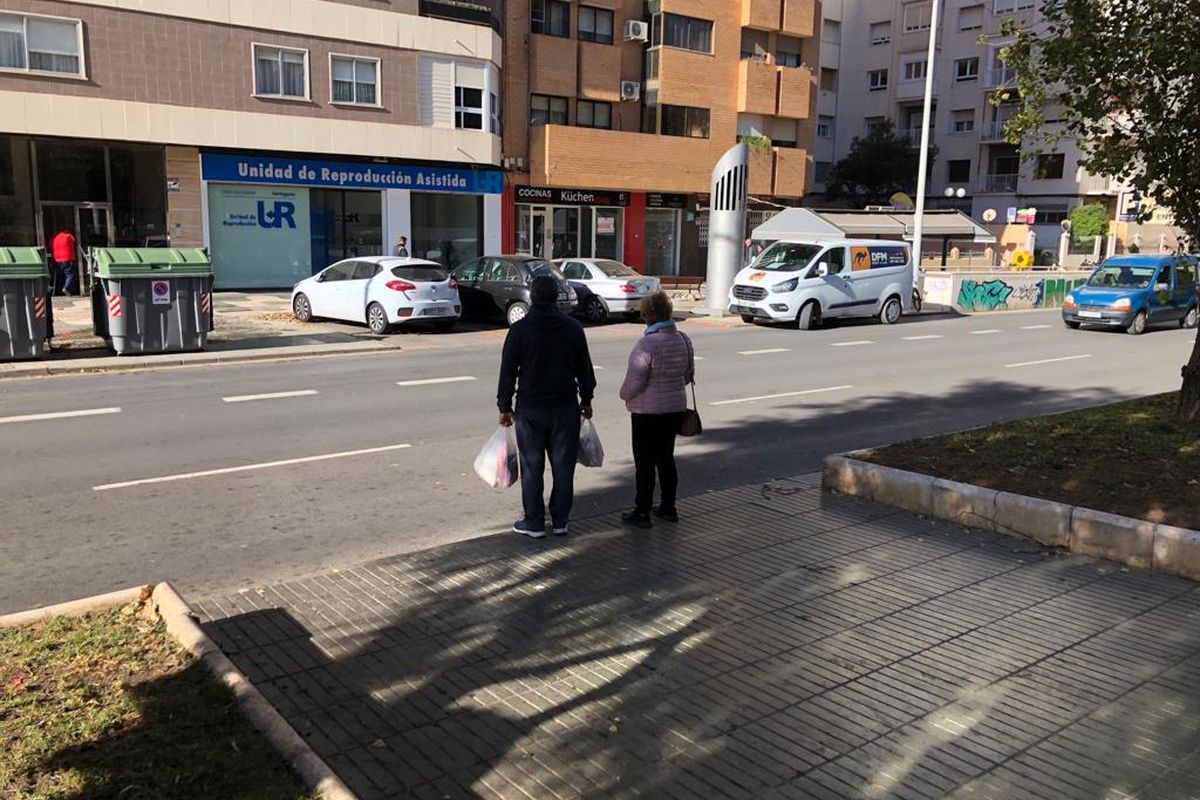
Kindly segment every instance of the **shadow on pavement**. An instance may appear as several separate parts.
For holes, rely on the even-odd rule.
[[[419,552],[196,603],[208,631],[312,746],[363,797],[609,798],[996,797],[1185,797],[1200,777],[1200,596],[1190,581],[1118,569],[1102,562],[1046,551],[1028,541],[963,529],[819,491],[819,475],[808,474],[695,495],[679,502],[684,522],[631,532],[611,514],[580,520],[569,537],[534,542],[509,534]],[[915,434],[1002,397],[1013,417],[1117,399],[1105,392],[1064,393],[999,382],[974,383],[938,399],[895,394],[815,407],[823,431],[854,428],[868,445],[872,422],[905,418]],[[782,425],[749,418],[705,432],[701,446],[681,450],[682,479],[715,470],[731,484],[730,454],[771,441],[776,475],[824,450],[812,420]],[[403,518],[378,522],[383,535]]]

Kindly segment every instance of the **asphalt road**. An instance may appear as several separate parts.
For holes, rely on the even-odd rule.
[[[0,382],[0,613],[142,583],[168,579],[188,593],[210,593],[504,530],[520,513],[519,491],[491,492],[474,476],[470,463],[495,426],[495,380],[502,330],[421,338],[397,354]],[[1141,336],[1063,329],[1057,312],[1014,312],[972,317],[922,316],[892,327],[854,323],[813,332],[743,326],[730,329],[699,321],[683,323],[697,345],[700,401],[706,434],[679,446],[684,493],[723,488],[817,468],[824,454],[1177,388],[1195,332],[1164,328]],[[638,326],[614,325],[588,331],[600,383],[595,418],[609,457],[604,469],[578,471],[577,516],[620,508],[632,499],[628,420],[616,393]]]

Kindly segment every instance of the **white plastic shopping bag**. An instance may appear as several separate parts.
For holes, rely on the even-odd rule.
[[[595,426],[589,418],[583,418],[581,423],[580,438],[577,461],[581,465],[585,467],[602,467],[604,460],[604,451]]]
[[[518,458],[516,438],[513,428],[500,426],[489,439],[475,460],[474,468],[479,477],[493,489],[506,489],[518,481]]]

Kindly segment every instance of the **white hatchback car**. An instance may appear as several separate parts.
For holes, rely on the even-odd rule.
[[[583,258],[557,259],[556,264],[578,295],[580,313],[591,322],[606,322],[611,316],[622,315],[629,319],[637,318],[641,301],[660,287],[660,280],[656,277],[643,275],[625,264],[609,259]]]
[[[304,323],[318,317],[366,323],[374,334],[386,334],[396,325],[413,322],[429,322],[442,331],[452,329],[462,313],[457,283],[439,263],[419,259],[384,256],[369,256],[341,261],[296,284],[292,292],[292,308],[296,319]]]

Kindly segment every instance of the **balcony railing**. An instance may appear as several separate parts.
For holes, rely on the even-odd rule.
[[[1018,180],[1018,174],[994,174],[983,176],[983,180],[979,191],[991,193],[1012,193],[1016,191]]]
[[[920,145],[922,128],[911,128],[909,129],[901,129],[896,132],[898,136],[906,141],[911,145],[916,146]],[[932,131],[930,138],[932,141]]]
[[[1006,141],[1005,128],[1007,124],[1007,120],[997,120],[985,124],[981,131],[981,141],[986,142],[1001,142]]]
[[[902,80],[897,84],[896,95],[897,99],[912,99],[924,96],[925,88],[925,78],[920,79]],[[936,77],[933,83],[933,94],[936,96],[939,90],[940,82]]]
[[[1009,67],[992,68],[988,73],[987,86],[992,88],[1011,85],[1015,83],[1017,76],[1016,69]]]

